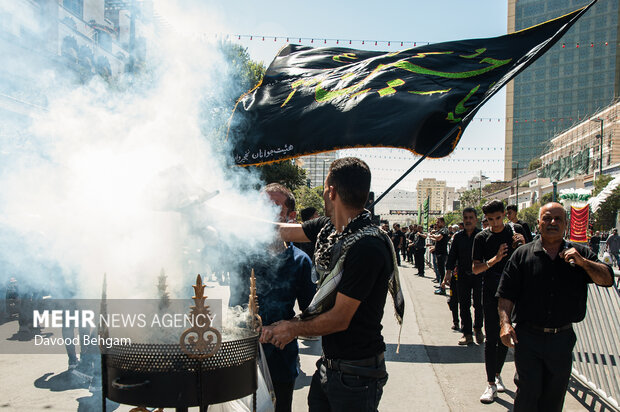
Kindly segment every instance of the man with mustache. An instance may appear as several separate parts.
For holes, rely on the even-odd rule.
[[[541,236],[532,242],[518,248],[510,258],[503,272],[497,293],[501,326],[500,336],[504,345],[515,348],[515,381],[517,388],[513,411],[561,411],[572,368],[572,352],[576,339],[572,324],[583,320],[586,313],[587,291],[589,282],[606,287],[613,285],[613,272],[611,267],[599,261],[594,253],[587,246],[565,241],[566,212],[560,203],[548,203],[541,208],[538,223]]]

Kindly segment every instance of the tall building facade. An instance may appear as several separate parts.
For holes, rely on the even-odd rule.
[[[445,203],[446,181],[442,181],[432,178],[425,178],[418,181],[416,188],[417,194],[417,198],[418,210],[423,210],[423,205],[426,199],[429,198],[429,207],[430,213],[438,214],[443,212],[445,207]]]
[[[323,186],[326,175],[332,162],[337,159],[337,151],[331,151],[308,156],[301,157],[299,164],[306,172],[306,178],[310,187],[315,188],[313,187]]]
[[[522,173],[526,171],[531,160],[537,158],[548,149],[550,140],[556,135],[570,128],[616,100],[620,93],[620,57],[618,40],[619,20],[619,0],[605,0],[597,3],[570,29],[566,35],[543,56],[507,85],[505,153],[505,181],[513,178],[517,172]],[[591,0],[508,0],[508,34],[563,15],[588,4]]]
[[[0,48],[3,58],[0,68],[0,140],[15,141],[25,135],[28,123],[32,114],[46,110],[49,89],[59,88],[68,79],[84,83],[96,75],[106,78],[115,77],[126,71],[131,58],[128,36],[122,36],[129,31],[131,25],[130,0],[14,0],[0,2]],[[47,73],[54,71],[63,75],[55,78]]]

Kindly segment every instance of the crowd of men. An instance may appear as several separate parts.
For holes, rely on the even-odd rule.
[[[453,329],[463,333],[457,345],[483,344],[488,384],[479,400],[483,403],[492,403],[505,388],[500,375],[509,347],[514,347],[518,340],[513,324],[519,324],[516,328],[524,341],[515,352],[517,395],[515,401],[515,410],[561,410],[571,368],[571,352],[576,339],[572,330],[572,323],[581,321],[585,317],[586,284],[593,282],[603,286],[610,286],[614,280],[610,265],[603,265],[598,259],[600,244],[616,261],[620,244],[616,229],[611,230],[608,238],[602,239],[598,231],[593,237],[589,248],[565,241],[566,213],[559,203],[549,203],[542,208],[535,238],[527,222],[519,221],[516,204],[505,207],[502,201],[492,200],[483,206],[482,229],[478,228],[477,210],[469,207],[462,211],[463,221],[447,228],[443,216],[425,232],[423,227],[416,224],[401,228],[397,222],[390,228],[385,223],[382,228],[390,234],[396,250],[400,250],[404,260],[415,265],[419,276],[424,276],[424,257],[427,247],[430,253],[427,263],[431,265],[435,274],[433,281],[438,284],[435,294],[443,296],[450,287],[448,305],[452,315]],[[511,257],[517,250],[523,252],[519,264]],[[541,273],[556,275],[548,280]],[[412,260],[417,251],[420,257]],[[472,320],[471,305],[475,308]],[[524,287],[524,278],[529,283]]]
[[[418,276],[425,276],[425,266],[432,266],[437,295],[445,295],[449,287],[449,303],[454,329],[463,332],[457,345],[483,344],[487,382],[480,401],[491,404],[504,389],[501,373],[509,346],[515,348],[516,411],[554,411],[562,409],[571,367],[571,352],[576,339],[571,325],[584,319],[588,282],[608,287],[613,284],[613,271],[588,248],[565,240],[566,214],[560,203],[549,203],[541,208],[536,238],[527,224],[518,220],[516,207],[494,200],[484,204],[482,217],[472,207],[462,210],[462,223],[448,227],[441,216],[428,231],[416,224],[401,228],[399,224],[375,226],[364,207],[370,187],[370,171],[364,162],[353,157],[334,161],[325,180],[324,196],[326,216],[310,218],[301,224],[291,223],[291,192],[281,187],[275,188],[286,196],[269,196],[283,211],[278,225],[281,238],[287,242],[309,243],[314,246],[312,275],[290,269],[289,278],[306,285],[311,278],[317,291],[311,301],[292,292],[303,290],[300,286],[289,289],[287,309],[297,299],[303,314],[296,317],[289,311],[280,314],[282,319],[270,318],[273,324],[263,327],[260,340],[274,357],[282,350],[291,355],[297,353],[297,336],[322,336],[323,354],[317,363],[308,397],[309,411],[376,411],[388,377],[384,358],[385,344],[380,329],[388,290],[392,296],[396,316],[402,326],[404,307],[398,268],[408,262],[416,268]],[[276,399],[276,411],[291,410],[291,381]],[[289,378],[296,377],[294,357],[288,356]],[[280,279],[286,279],[286,270],[282,270]],[[273,367],[287,369],[282,363]]]
[[[405,305],[400,283],[399,267],[407,262],[415,267],[417,276],[424,277],[427,265],[433,269],[436,295],[447,295],[454,328],[462,333],[457,345],[484,344],[484,359],[487,381],[480,402],[491,403],[505,390],[501,375],[508,348],[514,348],[516,372],[514,380],[517,386],[514,411],[561,411],[566,393],[576,338],[572,325],[583,320],[586,312],[588,283],[611,287],[614,281],[613,265],[600,262],[598,258],[602,245],[616,265],[620,265],[620,239],[615,228],[608,234],[595,233],[589,247],[564,240],[568,219],[563,206],[557,203],[549,203],[541,207],[535,237],[527,223],[518,220],[517,207],[493,199],[482,207],[483,217],[473,208],[462,209],[462,222],[449,227],[442,216],[427,230],[416,224],[401,228],[399,224],[377,226],[365,207],[370,190],[371,174],[367,164],[358,158],[339,158],[331,164],[324,183],[325,216],[319,216],[315,208],[301,210],[302,223],[297,223],[296,202],[290,190],[279,184],[268,184],[262,192],[280,211],[277,224],[279,237],[259,255],[246,256],[237,272],[247,277],[252,267],[257,275],[257,293],[261,297],[260,314],[264,324],[260,335],[275,394],[277,412],[291,411],[295,380],[299,373],[297,337],[322,337],[322,352],[308,394],[308,407],[311,412],[344,411],[376,411],[388,378],[384,355],[386,349],[381,324],[388,291],[391,296],[397,321],[402,326]],[[230,305],[242,305],[247,302],[249,280],[238,276],[231,279]],[[69,367],[78,369],[75,348],[68,348]],[[295,315],[295,304],[303,312]]]
[[[514,348],[516,372],[514,380],[517,386],[514,411],[558,411],[562,409],[572,365],[571,353],[577,339],[571,325],[585,318],[588,283],[611,287],[614,280],[612,266],[599,261],[600,244],[619,265],[620,239],[614,229],[604,240],[597,231],[589,247],[564,240],[568,217],[559,203],[548,203],[541,208],[535,237],[527,224],[518,219],[516,206],[505,206],[500,200],[493,200],[483,205],[481,217],[475,208],[462,209],[462,222],[449,227],[442,216],[427,230],[416,224],[401,228],[399,224],[377,226],[365,207],[370,189],[371,175],[367,164],[356,158],[341,158],[332,163],[324,183],[325,216],[319,216],[315,208],[301,210],[302,224],[297,223],[296,202],[290,190],[279,184],[268,184],[262,192],[279,210],[277,226],[280,236],[259,255],[246,256],[230,283],[230,306],[247,303],[250,267],[257,273],[256,287],[261,303],[259,312],[264,324],[260,337],[276,399],[275,412],[291,412],[295,381],[299,373],[298,337],[322,338],[322,353],[313,376],[308,397],[308,407],[311,412],[376,411],[388,378],[384,355],[386,349],[381,324],[388,291],[391,296],[397,320],[401,327],[405,310],[398,269],[407,262],[415,267],[417,276],[425,277],[425,267],[431,266],[437,295],[447,295],[454,329],[462,333],[457,345],[484,344],[484,359],[487,381],[480,402],[491,403],[505,390],[501,375],[508,348]],[[78,369],[75,348],[67,348],[70,368]],[[295,305],[303,312],[296,315]]]

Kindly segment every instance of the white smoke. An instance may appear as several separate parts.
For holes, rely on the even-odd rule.
[[[75,283],[80,297],[99,296],[103,273],[107,272],[108,298],[155,297],[156,278],[161,268],[165,268],[172,294],[187,296],[196,274],[214,270],[235,261],[235,256],[270,241],[274,234],[272,226],[254,219],[272,220],[275,216],[274,210],[253,188],[258,178],[245,170],[230,166],[224,142],[213,139],[222,123],[205,121],[205,115],[223,108],[207,106],[208,102],[220,102],[238,85],[231,83],[229,63],[220,53],[217,44],[198,34],[206,27],[216,28],[217,16],[191,7],[173,7],[176,3],[166,0],[158,13],[170,22],[166,30],[147,27],[147,66],[138,80],[128,75],[111,84],[96,76],[86,84],[79,86],[69,81],[66,73],[30,66],[30,76],[37,79],[47,100],[46,108],[31,112],[28,129],[21,131],[19,140],[0,134],[0,226],[0,272],[51,289],[64,287],[64,282]],[[218,195],[204,203],[199,200],[216,191]]]

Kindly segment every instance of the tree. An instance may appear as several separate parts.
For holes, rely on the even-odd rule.
[[[607,230],[610,228],[615,227],[616,223],[616,216],[620,207],[620,185],[611,194],[600,206],[596,213],[593,214],[593,226],[594,230]],[[602,175],[595,180],[593,194],[595,197],[602,191],[613,178],[607,175]]]
[[[462,193],[460,197],[461,208],[470,207],[475,207],[479,205],[480,201],[480,194],[479,190],[475,189],[470,189],[472,190],[467,190]]]
[[[613,177],[608,175],[603,175],[597,177],[594,183],[594,188],[592,194],[593,196],[597,196],[608,184],[612,179],[613,181]]]
[[[279,183],[294,191],[300,187],[305,186],[306,182],[306,171],[302,168],[289,160],[285,160],[285,161],[252,167],[258,171],[262,180],[267,184],[272,183]]]
[[[228,126],[232,111],[238,99],[244,94],[259,84],[266,70],[262,62],[256,62],[251,59],[247,49],[240,45],[229,41],[222,41],[217,44],[219,50],[229,64],[222,66],[217,66],[214,77],[220,79],[223,87],[213,87],[205,89],[202,96],[200,117],[201,123],[201,131],[206,138],[214,142],[219,142],[221,150],[229,150],[226,146]],[[235,140],[232,135],[230,141]]]
[[[535,230],[537,226],[537,222],[541,205],[535,202],[532,206],[519,210],[518,215],[519,219],[520,219],[527,223],[531,230]]]
[[[323,191],[323,187],[321,186],[313,188],[309,188],[305,185],[297,188],[294,193],[296,200],[296,208],[298,212],[305,208],[310,207],[314,207],[318,211],[319,215],[324,215],[324,204],[322,195]]]
[[[454,211],[452,212],[448,212],[442,216],[444,216],[444,218],[446,226],[450,226],[456,224],[457,224],[462,221],[462,214],[458,211]]]
[[[542,165],[542,160],[539,158],[534,158],[529,162],[528,167],[528,171],[531,171],[540,168]]]
[[[465,191],[461,194],[460,201],[460,212],[467,207],[473,207],[476,211],[478,217],[482,216],[482,206],[488,200],[484,197],[480,198],[479,190],[475,189]]]
[[[493,182],[484,186],[482,190],[483,195],[487,195],[495,192],[510,186],[510,182],[503,181],[499,181],[497,182]]]
[[[540,200],[540,204],[543,205],[552,202],[553,198],[553,196],[552,191],[541,196]]]

